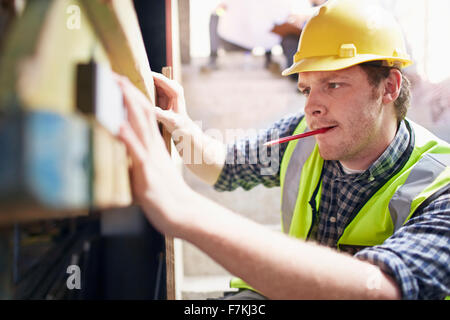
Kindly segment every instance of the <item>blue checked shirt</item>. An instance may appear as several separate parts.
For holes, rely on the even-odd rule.
[[[445,191],[428,204],[416,212],[412,218],[381,245],[365,248],[359,251],[348,251],[354,256],[378,266],[395,279],[401,289],[403,299],[441,299],[450,294],[450,186]],[[364,173],[346,174],[338,161],[325,161],[320,206],[312,231],[311,238],[323,245],[335,248],[338,240],[344,229],[351,221],[356,210],[365,200],[376,189],[404,163],[405,158],[410,157],[407,148],[411,137],[403,121],[394,140],[381,156]],[[270,128],[253,137],[247,137],[229,145],[226,162],[214,188],[219,191],[232,191],[239,187],[248,190],[259,184],[269,187],[280,186],[280,162],[286,149],[287,143],[272,148],[264,149],[261,145],[277,136],[283,137],[292,135],[304,114],[295,114],[286,117],[277,122]]]

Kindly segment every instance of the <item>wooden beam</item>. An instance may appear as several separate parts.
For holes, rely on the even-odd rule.
[[[174,245],[174,241],[173,237],[165,236],[165,245],[166,267],[166,296],[167,300],[176,300],[175,277],[175,268]],[[169,132],[162,126],[161,127],[162,133],[164,141],[170,154],[171,152],[171,136]],[[162,71],[163,75],[170,79],[173,79],[172,67],[163,67]]]
[[[75,111],[75,92],[74,82],[77,63],[86,63],[92,60],[98,61],[108,65],[108,59],[91,26],[79,2],[74,0],[41,0],[39,1],[29,1],[21,18],[15,21],[5,42],[2,54],[0,58],[0,108],[4,110],[12,110],[18,108],[55,111],[67,114]]]
[[[93,174],[91,183],[92,195],[92,205],[97,209],[107,209],[131,205],[132,201],[128,170],[128,159],[125,146],[115,138],[126,116],[121,90],[112,75],[109,69],[92,62],[88,64],[77,65],[77,109],[92,120],[92,152]]]
[[[107,52],[113,70],[118,73],[128,77],[150,100],[153,105],[155,104],[155,96],[153,79],[134,6],[132,0],[80,0],[84,7],[95,29],[98,36]]]
[[[0,118],[0,149],[3,155],[0,159],[0,226],[20,222],[87,215],[91,208],[99,209],[125,207],[131,205],[131,192],[128,175],[128,160],[124,145],[118,141],[105,129],[96,122],[91,122],[79,116],[65,116],[51,112],[25,111]]]
[[[190,12],[190,0],[178,0],[179,9],[178,7],[179,15],[179,30],[180,56],[181,64],[190,64],[191,60],[190,51],[190,19],[191,21]]]
[[[2,118],[0,126],[0,149],[3,155],[0,159],[0,224],[8,224],[45,218],[63,217],[88,214],[90,200],[90,190],[89,185],[91,176],[90,159],[91,155],[90,146],[90,128],[84,120],[77,116],[65,117],[57,113],[45,112],[20,112]]]
[[[128,166],[128,159],[125,147],[121,142],[117,141],[112,134],[99,124],[94,123],[92,128],[93,132],[92,143],[92,148],[94,151],[92,154],[93,172],[92,183],[92,206],[97,209],[105,209],[125,207],[130,206],[132,202],[131,188],[129,179]]]
[[[5,166],[7,172],[13,171],[19,174],[28,173],[36,155],[22,153],[38,147],[36,137],[20,136],[32,131],[27,122],[46,113],[36,112],[20,112],[16,114],[17,110],[47,110],[52,123],[61,122],[61,132],[52,132],[60,137],[60,148],[54,148],[54,153],[48,155],[39,170],[34,172],[38,178],[35,183],[46,185],[53,177],[46,170],[56,163],[61,166],[54,175],[61,177],[73,177],[72,181],[87,179],[85,188],[76,188],[77,193],[83,193],[87,200],[78,206],[64,200],[59,193],[68,185],[65,181],[61,190],[56,186],[53,194],[46,188],[36,188],[44,193],[39,196],[33,195],[28,184],[30,176],[25,174],[16,181],[3,181],[3,186],[11,192],[15,187],[16,193],[28,201],[22,201],[8,193],[1,194],[0,206],[6,210],[0,210],[0,222],[24,221],[87,214],[89,207],[100,208],[123,207],[131,204],[131,194],[128,175],[128,160],[124,146],[91,118],[80,120],[87,129],[87,136],[68,137],[63,128],[72,124],[77,116],[72,116],[76,108],[76,64],[87,64],[95,62],[103,72],[111,66],[117,71],[125,68],[124,74],[139,80],[141,69],[151,78],[150,68],[144,66],[148,61],[141,57],[142,63],[136,63],[133,49],[139,45],[128,46],[126,50],[120,51],[125,37],[133,37],[132,32],[139,32],[137,20],[133,30],[131,25],[125,30],[121,23],[134,15],[134,11],[127,11],[123,4],[119,4],[110,14],[115,17],[120,15],[120,19],[110,20],[107,38],[116,43],[106,43],[107,54],[97,36],[97,30],[93,29],[81,1],[73,0],[42,0],[29,2],[23,15],[12,27],[0,59],[0,107],[8,116],[4,119],[15,119],[16,129],[2,125],[2,131],[15,132],[16,146],[9,145],[10,150],[4,152],[6,159],[12,159],[12,167]],[[64,155],[71,147],[82,144],[90,149],[84,163],[91,168],[76,176],[74,171],[63,172],[63,163]],[[113,130],[106,120],[110,120],[111,110],[101,109],[105,111],[100,115],[94,110],[103,126],[116,133],[119,123],[112,124]],[[109,79],[98,79],[101,84],[105,84]],[[58,118],[53,112],[68,116]],[[44,127],[39,124],[38,129],[46,132]],[[101,5],[101,8],[109,10],[108,5]],[[19,154],[13,152],[22,147]],[[89,1],[88,7],[96,5]],[[17,181],[21,181],[25,184],[19,186]],[[110,56],[116,60],[110,61]]]

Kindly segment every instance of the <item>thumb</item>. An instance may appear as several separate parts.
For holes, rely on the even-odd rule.
[[[155,106],[154,111],[157,121],[161,122],[167,130],[171,133],[176,129],[178,128],[180,120],[178,115],[174,112],[171,110],[165,110],[159,107]]]

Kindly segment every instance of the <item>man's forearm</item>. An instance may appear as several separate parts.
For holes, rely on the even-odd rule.
[[[178,151],[183,160],[183,163],[198,177],[209,185],[214,185],[218,178],[221,172],[225,162],[226,152],[226,146],[220,141],[213,138],[205,134],[194,122],[190,122],[186,127],[186,130],[172,133]]]
[[[380,271],[378,267],[328,248],[290,238],[280,233],[271,231],[226,209],[199,195],[195,195],[190,206],[186,210],[191,219],[180,228],[180,236],[198,247],[233,274],[240,277],[261,293],[272,299],[391,299],[400,298],[398,287],[392,279]]]

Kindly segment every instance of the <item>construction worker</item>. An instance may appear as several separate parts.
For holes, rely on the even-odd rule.
[[[443,299],[450,294],[450,146],[420,126],[405,119],[409,98],[408,82],[401,69],[411,64],[399,26],[390,15],[367,1],[349,0],[331,0],[321,7],[304,28],[293,64],[284,74],[299,73],[298,87],[306,96],[304,113],[283,118],[266,132],[278,131],[281,137],[322,128],[328,131],[311,138],[292,141],[269,150],[279,153],[280,166],[271,174],[260,174],[270,163],[236,163],[236,156],[248,157],[257,152],[269,134],[224,147],[222,143],[204,135],[187,115],[181,86],[156,74],[154,78],[162,109],[152,108],[146,98],[124,78],[119,80],[129,114],[129,122],[122,127],[119,137],[126,145],[133,162],[132,171],[133,193],[152,224],[162,232],[191,242],[240,279],[233,279],[232,286],[241,290],[231,299]],[[194,151],[207,145],[218,152],[203,153],[203,164],[187,164],[193,172],[219,190],[232,190],[240,186],[247,189],[261,183],[267,186],[281,185],[283,234],[271,231],[228,210],[191,190],[172,164],[155,121],[160,120],[168,130],[190,141]]]

